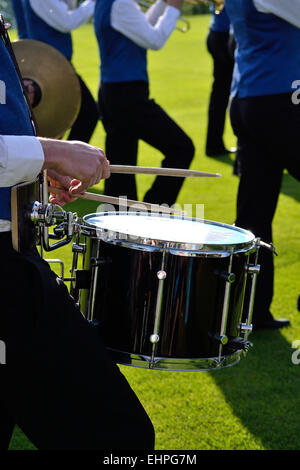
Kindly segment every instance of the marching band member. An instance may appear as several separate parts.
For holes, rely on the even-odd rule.
[[[157,50],[162,48],[175,27],[183,0],[158,0],[145,14],[134,0],[96,0],[94,20],[95,32],[98,40],[101,59],[101,81],[99,91],[99,105],[101,118],[106,132],[106,156],[112,164],[137,165],[138,140],[141,139],[160,151],[165,156],[161,166],[169,167],[188,168],[193,158],[194,148],[192,141],[185,133],[154,100],[149,98],[149,83],[147,69],[147,49]],[[174,204],[183,183],[183,178],[162,177],[158,176],[144,198],[145,202]],[[105,193],[116,196],[123,195],[131,199],[137,199],[137,191],[134,175],[113,175],[105,185]]]
[[[75,8],[77,2],[66,0],[23,0],[25,11],[25,15],[29,39],[32,39],[44,42],[59,50],[68,60],[72,61],[73,48],[71,32],[88,21],[92,16],[94,12],[95,0],[86,0]],[[92,136],[98,121],[98,112],[97,105],[88,88],[80,76],[78,75],[81,89],[82,99],[80,111],[76,120],[71,130],[67,140],[79,140],[85,142],[89,142]],[[53,79],[55,79],[54,73]]]
[[[0,336],[6,347],[6,365],[0,367],[0,450],[7,449],[14,424],[18,425],[36,447],[41,450],[154,449],[154,434],[152,424],[130,386],[106,351],[97,329],[85,320],[65,286],[50,269],[48,264],[40,257],[35,247],[22,254],[13,250],[11,238],[11,217],[10,198],[11,186],[21,182],[33,180],[44,167],[64,186],[66,200],[92,185],[109,176],[109,165],[102,150],[85,143],[36,138],[17,74],[10,56],[2,38],[7,41],[3,23],[0,21],[0,80],[6,84],[6,104],[1,104],[0,123],[0,242],[2,262],[0,292],[2,298],[0,317]]]
[[[235,66],[232,89],[233,98],[230,109],[231,123],[238,140],[238,159],[241,166],[241,175],[238,192],[236,225],[250,230],[265,242],[272,242],[272,222],[276,209],[284,169],[288,170],[294,177],[300,180],[300,148],[299,144],[300,108],[292,102],[293,82],[300,77],[300,0],[242,0],[226,0],[226,9],[232,24],[237,45]],[[273,254],[261,248],[259,258],[261,272],[258,278],[253,319],[253,325],[257,328],[279,328],[290,325],[288,319],[274,319],[270,311],[273,294],[274,275]]]
[[[226,155],[232,153],[232,149],[225,148],[223,137],[227,109],[229,100],[234,62],[234,57],[231,49],[232,39],[230,33],[230,23],[225,6],[220,13],[215,11],[215,4],[210,6],[212,15],[209,31],[207,38],[207,48],[213,60],[213,82],[210,96],[208,114],[208,123],[206,141],[206,155],[210,157],[217,157]]]

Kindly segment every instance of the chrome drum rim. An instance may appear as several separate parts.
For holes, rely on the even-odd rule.
[[[225,355],[211,358],[178,358],[154,357],[154,359],[150,356],[134,354],[110,348],[107,348],[107,350],[118,364],[123,365],[153,370],[176,371],[201,371],[218,370],[222,368],[230,367],[236,365],[240,360],[242,354],[246,354],[244,350],[239,350],[229,355]]]
[[[188,256],[223,257],[233,254],[256,250],[256,241],[255,237],[251,232],[235,226],[203,219],[191,218],[165,214],[156,214],[136,212],[118,212],[116,213],[105,212],[90,214],[83,217],[83,223],[80,228],[82,234],[88,237],[102,240],[109,243],[143,251],[162,251],[166,250],[175,255]],[[186,242],[164,239],[151,236],[140,236],[128,231],[123,231],[120,223],[120,230],[111,229],[104,224],[97,226],[96,221],[113,215],[124,217],[138,217],[147,218],[143,220],[162,221],[169,219],[174,220],[181,224],[183,219],[188,222],[187,227],[191,222],[198,225],[199,228],[209,226],[213,229],[222,229],[230,231],[241,238],[238,242],[227,243],[222,240],[222,234],[220,234],[220,241],[212,243],[207,242],[201,243],[197,241],[193,242]]]

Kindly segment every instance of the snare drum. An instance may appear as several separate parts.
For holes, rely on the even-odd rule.
[[[237,227],[210,221],[166,215],[134,212],[108,212],[86,215],[80,229],[81,243],[76,245],[76,263],[73,263],[77,281],[73,291],[79,293],[78,300],[83,314],[98,326],[107,348],[118,363],[161,370],[206,370],[233,365],[239,361],[241,354],[250,344],[247,338],[250,328],[256,275],[259,267],[250,264],[250,260],[258,252],[254,234]],[[75,270],[77,264],[78,251],[84,251],[83,269]],[[245,291],[250,289],[249,301],[245,302]]]

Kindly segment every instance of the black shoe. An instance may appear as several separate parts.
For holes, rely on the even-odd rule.
[[[262,322],[256,323],[253,324],[253,330],[266,329],[281,329],[281,328],[290,326],[290,321],[287,319],[268,319]]]
[[[222,157],[227,156],[233,153],[236,153],[237,149],[235,148],[230,148],[228,149],[224,147],[225,148],[217,149],[211,149],[206,151],[206,156],[211,157]]]

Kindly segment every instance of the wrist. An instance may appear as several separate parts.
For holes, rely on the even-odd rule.
[[[44,160],[43,169],[55,170],[57,166],[59,159],[61,159],[61,153],[62,149],[59,146],[60,141],[53,139],[41,138],[39,137],[38,139],[42,147],[44,154]]]
[[[171,6],[179,10],[180,10],[183,3],[183,0],[166,0],[167,5]]]

